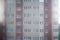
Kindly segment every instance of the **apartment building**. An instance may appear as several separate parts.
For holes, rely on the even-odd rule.
[[[6,40],[58,40],[58,33],[59,35],[58,26],[58,21],[57,23],[58,17],[57,18],[58,14],[58,10],[57,12],[58,8],[58,5],[57,4],[58,0],[5,0],[5,13],[6,27],[6,38],[7,36]]]
[[[4,24],[0,22],[0,40],[6,40],[6,29]]]

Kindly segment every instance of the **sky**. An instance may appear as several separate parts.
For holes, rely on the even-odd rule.
[[[0,0],[0,22],[3,22],[4,20],[4,1],[2,0]],[[58,0],[58,15],[59,13],[58,18],[58,23],[60,23],[60,0]]]

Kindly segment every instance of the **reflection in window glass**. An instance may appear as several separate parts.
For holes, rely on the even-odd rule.
[[[21,33],[22,31],[22,29],[18,29],[20,28],[16,29],[17,34],[18,33]]]
[[[29,13],[27,13],[22,16],[26,17],[31,17],[31,14]]]
[[[31,24],[31,21],[24,21],[24,24]]]
[[[15,1],[13,0],[7,0],[8,3],[13,3]]]
[[[24,29],[24,32],[31,32],[31,29]]]
[[[58,29],[53,29],[54,32],[58,32],[60,30]]]
[[[16,8],[17,11],[21,11],[21,8],[19,7]]]
[[[24,6],[24,9],[31,9],[31,6]]]
[[[9,36],[8,35],[7,40],[14,40],[14,37],[13,36]]]
[[[39,29],[33,29],[33,32],[39,32]]]
[[[20,21],[15,23],[18,25],[19,27],[22,23]]]
[[[13,32],[13,28],[7,28],[7,32]]]
[[[21,36],[17,36],[16,40],[22,40]]]
[[[58,40],[58,36],[54,36],[54,40]]]
[[[29,36],[24,36],[24,40],[31,40],[31,37]]]
[[[6,14],[6,17],[11,18],[15,17],[14,16],[14,14]]]
[[[46,3],[48,3],[48,0],[45,0]]]
[[[7,7],[8,12],[9,11],[13,11],[15,8],[12,6],[8,6],[10,7]]]
[[[44,7],[41,5],[39,8],[39,10],[44,10]]]
[[[16,18],[21,18],[23,16],[19,15],[16,15]]]
[[[33,6],[33,9],[39,9],[39,6]]]
[[[6,22],[9,24],[14,24],[14,21],[8,21],[10,22]]]
[[[39,0],[39,2],[44,2],[44,0]]]
[[[22,0],[25,2],[31,2],[31,0]]]
[[[40,29],[40,32],[44,32],[44,29]]]
[[[48,14],[45,14],[44,17],[47,18],[48,18]]]
[[[44,40],[44,37],[40,37],[40,40]]]
[[[33,21],[33,24],[39,24],[39,21]]]
[[[33,37],[33,40],[39,40],[39,37]]]

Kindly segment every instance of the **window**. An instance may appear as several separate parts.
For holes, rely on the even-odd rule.
[[[44,2],[44,0],[33,0],[33,2]]]
[[[18,1],[18,3],[22,1],[23,0],[16,0],[17,3]]]
[[[39,6],[33,6],[33,9],[39,9]]]
[[[48,26],[48,22],[46,21],[44,22],[45,26]]]
[[[48,14],[45,14],[44,17],[47,18],[48,18]]]
[[[39,0],[39,2],[44,2],[44,0]]]
[[[24,24],[31,24],[31,21],[24,21]]]
[[[21,11],[21,8],[19,7],[16,8],[17,11]]]
[[[24,32],[31,32],[31,29],[24,29]]]
[[[21,2],[23,0],[16,0],[18,3],[18,1]]]
[[[48,3],[48,0],[45,0],[46,3]]]
[[[59,23],[55,21],[54,20],[54,25],[57,25]]]
[[[46,33],[48,33],[48,29],[46,27],[45,32]]]
[[[39,13],[40,17],[44,17],[44,14],[40,14]]]
[[[15,17],[13,16],[15,15],[10,13],[5,15],[7,16],[5,17],[11,18]]]
[[[10,11],[14,11],[15,10],[15,6],[11,4],[7,5],[7,10]]]
[[[29,13],[27,14],[22,15],[25,17],[31,17],[31,14]]]
[[[58,36],[54,36],[54,40],[58,40]]]
[[[29,36],[24,36],[24,40],[31,40],[31,37]]]
[[[40,32],[44,32],[44,29],[40,29]]]
[[[25,35],[24,40],[28,40],[28,39]]]
[[[39,29],[33,29],[33,32],[39,32]]]
[[[20,22],[16,22],[16,25],[20,26],[22,23],[23,22],[18,21]]]
[[[9,36],[8,35],[7,40],[14,40],[14,37],[13,36]]]
[[[33,0],[33,2],[39,2],[39,0]]]
[[[39,8],[39,10],[44,10],[44,6],[42,5],[40,5]]]
[[[14,24],[14,21],[9,21],[8,24]]]
[[[40,25],[45,23],[42,21],[38,22],[40,23]]]
[[[39,24],[39,21],[33,21],[33,24]]]
[[[8,7],[7,10],[11,11],[13,9],[10,7]]]
[[[24,0],[24,2],[31,2],[31,0]]]
[[[16,29],[17,34],[18,33],[21,33],[22,31],[22,29],[18,29],[20,28]]]
[[[44,40],[44,37],[40,37],[40,40]]]
[[[48,36],[46,36],[45,39],[48,40]]]
[[[56,21],[56,24],[58,20],[55,20],[59,18],[57,18],[52,19],[54,20],[54,24]]]
[[[24,6],[24,9],[31,9],[31,6]]]
[[[33,37],[33,40],[39,40],[39,37]]]
[[[34,17],[39,17],[39,14],[38,13],[34,13],[33,16]]]
[[[45,10],[48,10],[48,6],[45,6]]]
[[[54,32],[59,32],[59,29],[53,29]]]
[[[16,18],[21,18],[23,16],[19,15],[16,15]]]
[[[24,29],[24,32],[27,32],[27,29]]]
[[[13,3],[15,1],[13,0],[7,0],[8,3]]]
[[[7,30],[5,31],[9,32],[13,32],[13,28],[7,28]]]
[[[17,36],[16,39],[17,40],[22,40],[22,37],[21,36]]]
[[[13,11],[15,8],[14,7],[10,5],[10,6],[7,7],[8,12],[9,11]]]

